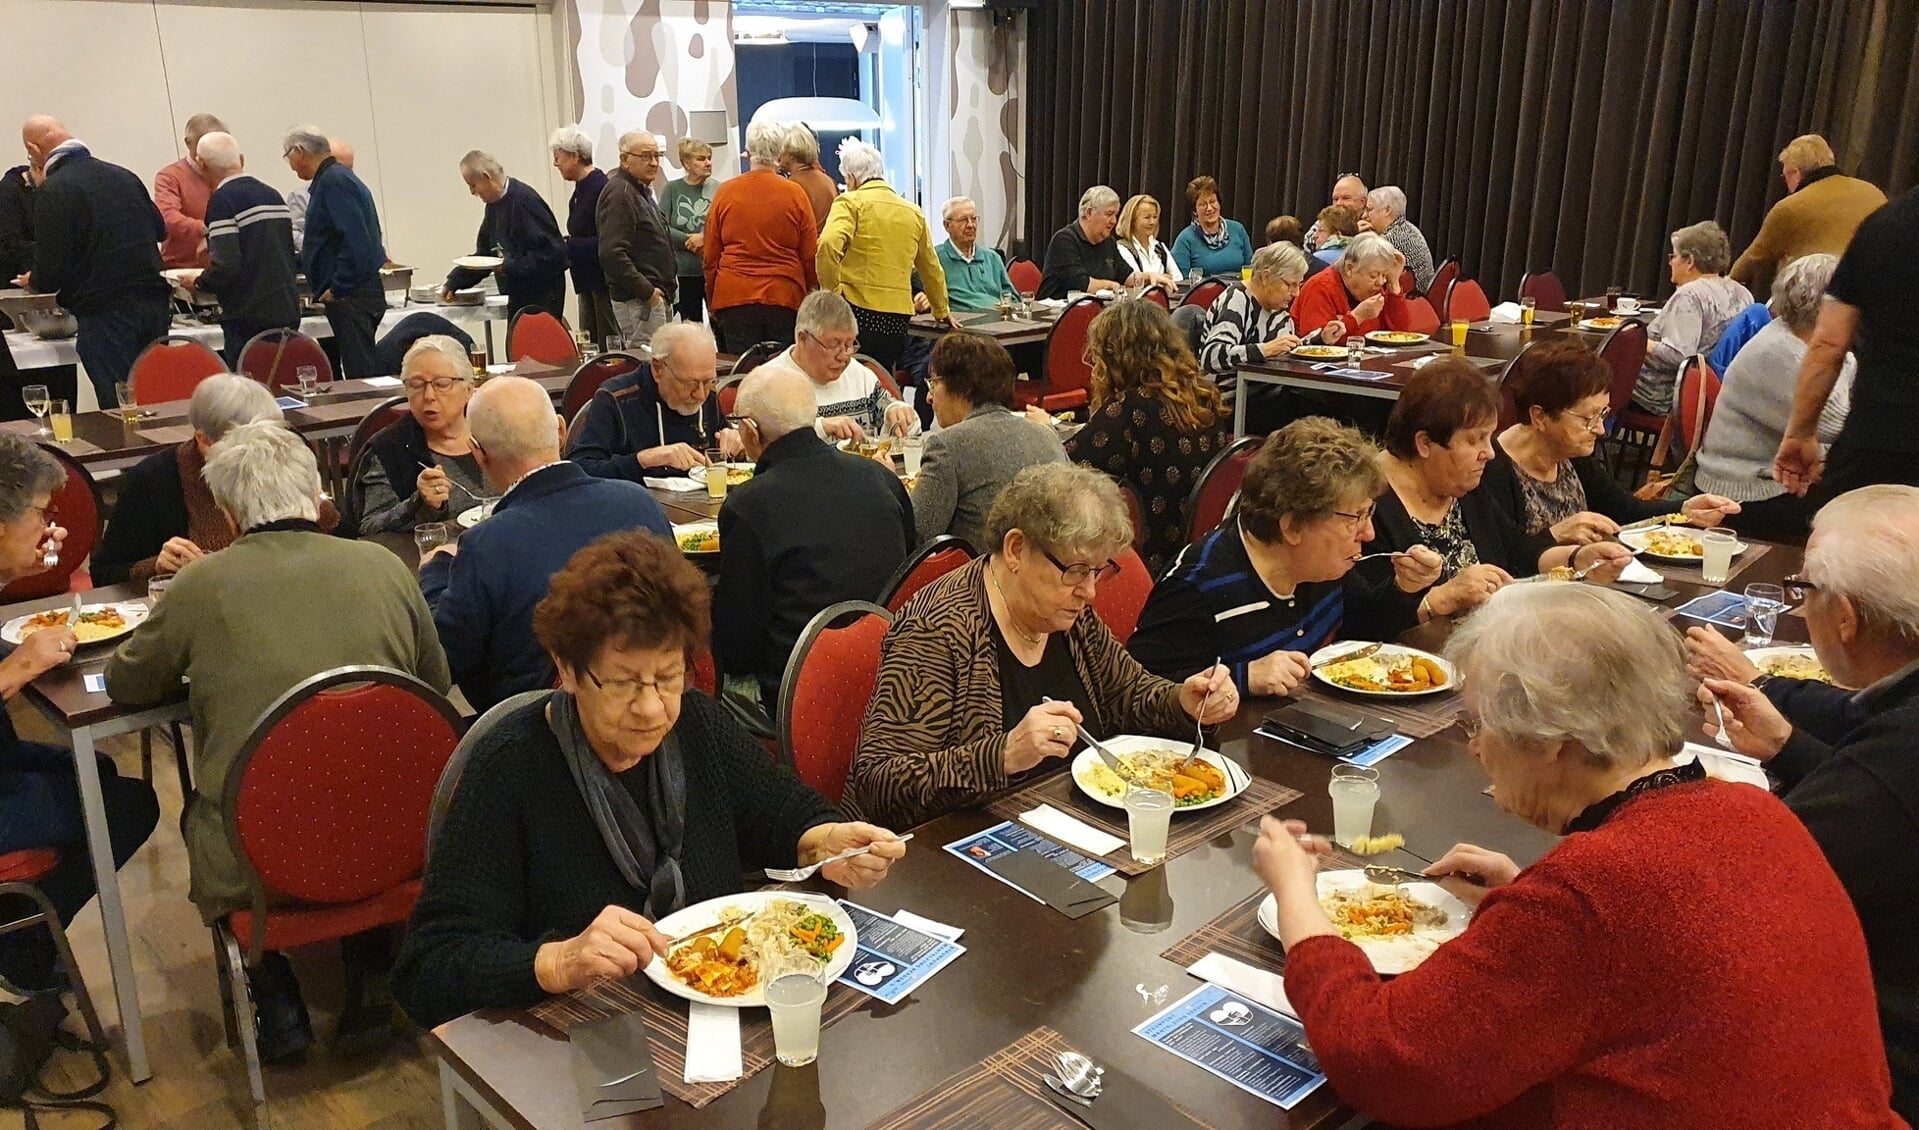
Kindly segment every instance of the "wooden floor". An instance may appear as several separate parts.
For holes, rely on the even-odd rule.
[[[124,1130],[167,1127],[208,1130],[254,1124],[245,1068],[238,1053],[225,1047],[210,935],[187,898],[187,863],[178,825],[182,799],[169,747],[156,742],[155,787],[160,799],[161,819],[151,839],[119,873],[143,1007],[152,1078],[137,1087],[127,1080],[124,1056],[112,1056],[114,1079],[102,1098],[115,1108]],[[293,954],[318,1040],[299,1065],[266,1068],[267,1103],[261,1125],[275,1128],[362,1128],[392,1130],[441,1127],[436,1066],[423,1041],[408,1031],[394,1047],[376,1057],[343,1060],[325,1049],[341,999],[338,948],[327,946]],[[69,929],[76,954],[104,1023],[118,1046],[118,1021],[97,906],[90,903]],[[47,1081],[58,1089],[93,1080],[91,1060],[72,1053],[60,1053]],[[53,741],[53,734],[32,708],[16,701],[11,711],[22,738]],[[128,735],[105,743],[123,774],[139,774],[138,737]],[[20,1125],[16,1115],[0,1115],[0,1127]],[[81,1031],[77,1013],[68,1026]]]

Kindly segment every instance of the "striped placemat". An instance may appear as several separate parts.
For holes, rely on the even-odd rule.
[[[1266,932],[1257,921],[1258,908],[1268,893],[1260,889],[1163,951],[1160,956],[1184,968],[1210,953],[1217,952],[1270,972],[1283,974],[1286,954],[1279,941]],[[1364,861],[1337,848],[1322,869],[1327,870],[1357,869],[1364,866]]]
[[[1394,699],[1343,693],[1327,687],[1315,679],[1294,692],[1293,698],[1311,698],[1335,704],[1346,711],[1362,713],[1392,722],[1399,733],[1415,739],[1429,738],[1453,725],[1463,712],[1463,701],[1457,692],[1401,699]]]
[[[1637,559],[1644,565],[1668,580],[1690,585],[1703,585],[1700,565],[1666,562],[1642,553]],[[1746,550],[1733,559],[1726,582],[1718,587],[1728,589],[1735,579],[1773,549],[1773,544],[1746,540]]]

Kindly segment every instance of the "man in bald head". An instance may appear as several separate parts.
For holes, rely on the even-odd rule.
[[[287,193],[286,200],[292,225],[293,241],[297,253],[304,245],[306,215],[309,202],[309,189],[304,183]],[[350,143],[338,136],[328,136],[329,151],[338,163],[352,171],[355,164],[355,153]]]
[[[209,263],[206,218],[213,185],[206,180],[196,160],[198,142],[207,134],[227,131],[223,122],[215,115],[200,112],[187,119],[184,139],[185,155],[159,171],[154,180],[154,199],[165,224],[166,236],[160,252],[166,268],[206,267]]]
[[[473,452],[491,489],[502,496],[492,513],[453,544],[439,548],[421,564],[420,585],[434,618],[453,678],[476,709],[482,711],[514,693],[552,687],[556,670],[532,634],[532,615],[551,578],[580,548],[609,533],[637,528],[670,538],[673,532],[661,508],[644,486],[621,480],[591,478],[576,464],[561,461],[562,428],[549,393],[530,379],[508,376],[491,379],[474,393],[467,407]]]
[[[1348,173],[1342,175],[1336,180],[1332,194],[1332,205],[1346,208],[1356,216],[1364,216],[1367,211],[1368,186],[1357,174]],[[1323,237],[1320,226],[1316,220],[1305,234],[1304,249],[1310,254],[1319,250]]]

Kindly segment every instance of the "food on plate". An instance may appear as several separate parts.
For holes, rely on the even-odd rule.
[[[1574,580],[1577,572],[1569,565],[1554,566],[1544,574],[1545,580],[1557,582],[1568,582]]]
[[[1052,419],[1053,424],[1057,427],[1070,426],[1077,423],[1076,417],[1072,411],[1065,411],[1053,414]]]
[[[854,442],[852,449],[861,456],[871,458],[885,455],[890,453],[893,443],[893,439],[889,437],[875,440],[869,437]]]
[[[1425,343],[1430,340],[1428,335],[1409,331],[1400,331],[1383,330],[1369,332],[1366,336],[1366,340],[1385,344],[1404,345]]]
[[[1649,530],[1645,536],[1646,550],[1657,555],[1672,557],[1703,556],[1704,550],[1702,541],[1693,535],[1673,531],[1667,528]]]
[[[755,913],[739,907],[724,907],[720,913],[721,923],[741,922],[719,934],[710,933],[692,939],[672,950],[665,959],[669,972],[689,987],[713,997],[737,996],[787,973],[799,972],[817,974],[846,940],[834,919],[798,900],[772,899]]]
[[[725,997],[741,995],[758,983],[757,971],[745,952],[746,932],[738,926],[726,931],[717,944],[711,934],[693,939],[669,953],[666,960],[668,969],[684,984],[710,996]]]
[[[676,535],[679,547],[684,553],[700,553],[717,552],[719,548],[719,537],[717,529],[702,529],[680,530]]]
[[[1375,884],[1369,884],[1360,888],[1330,891],[1321,897],[1321,905],[1343,938],[1352,941],[1413,936],[1420,928],[1444,927],[1449,920],[1445,911],[1417,900],[1400,888]]]
[[[1580,323],[1582,327],[1591,329],[1608,330],[1616,328],[1624,322],[1624,318],[1616,316],[1602,316],[1587,319]]]
[[[1345,347],[1328,345],[1304,345],[1294,348],[1291,352],[1294,356],[1307,358],[1330,359],[1342,359],[1346,357],[1348,351]]]
[[[1401,848],[1404,844],[1404,837],[1396,832],[1377,836],[1360,836],[1353,839],[1348,850],[1357,855],[1367,856],[1381,854]]]
[[[1443,667],[1425,656],[1408,654],[1388,654],[1381,653],[1334,664],[1321,670],[1322,675],[1337,686],[1364,691],[1406,693],[1430,690],[1448,686],[1449,678]]]
[[[1814,655],[1805,653],[1786,653],[1767,656],[1758,660],[1754,663],[1762,673],[1776,677],[1831,682],[1831,676]]]
[[[1186,758],[1186,752],[1167,749],[1120,754],[1117,759],[1132,784],[1171,793],[1177,807],[1188,807],[1217,799],[1224,794],[1227,784],[1224,774],[1214,765],[1196,758],[1175,774],[1175,770]],[[1123,799],[1129,783],[1123,780],[1102,762],[1097,760],[1090,763],[1087,773],[1087,785],[1112,800]]]
[[[70,623],[77,641],[82,644],[111,638],[125,630],[127,623],[121,612],[110,604],[81,610],[77,620]],[[68,626],[73,617],[71,609],[45,611],[31,616],[20,629],[21,638],[45,629]]]

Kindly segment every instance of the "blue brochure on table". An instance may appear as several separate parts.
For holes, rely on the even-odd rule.
[[[852,919],[857,933],[857,953],[838,982],[895,1005],[926,979],[966,951],[961,946],[842,899],[839,903]]]
[[[998,880],[1032,895],[985,866],[986,861],[1025,850],[1029,850],[1057,864],[1087,882],[1096,882],[1116,872],[1114,867],[1097,859],[1089,858],[1041,836],[1014,821],[1007,821],[945,846],[945,850]]]
[[[1742,631],[1746,625],[1746,602],[1743,594],[1721,591],[1697,597],[1675,609],[1675,614]]]
[[[1246,1091],[1288,1110],[1326,1081],[1320,1066],[1307,1044],[1301,1022],[1217,985],[1207,983],[1134,1029],[1134,1033]]]

